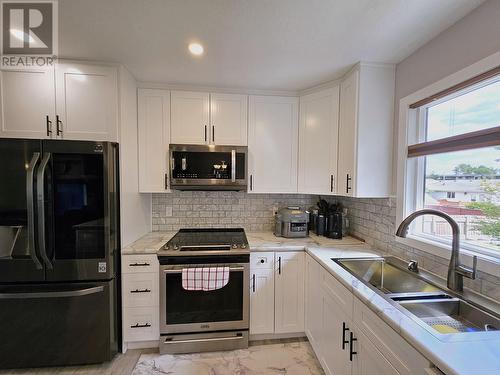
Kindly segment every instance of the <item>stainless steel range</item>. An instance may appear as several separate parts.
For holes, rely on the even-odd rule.
[[[160,265],[160,330],[161,336],[160,353],[182,353],[236,349],[248,347],[249,312],[249,251],[247,238],[243,229],[236,228],[232,229],[181,229],[164,247],[158,254]],[[182,270],[189,268],[216,266],[214,265],[229,267],[229,282],[220,289],[207,291],[195,290],[184,290],[182,283]]]

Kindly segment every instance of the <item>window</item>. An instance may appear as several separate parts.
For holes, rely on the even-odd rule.
[[[404,213],[407,214],[418,209],[429,208],[448,213],[459,225],[463,247],[476,252],[500,257],[500,68],[495,74],[480,80],[475,79],[472,83],[459,85],[455,90],[448,90],[410,105],[408,135]],[[409,235],[417,239],[448,244],[451,240],[451,229],[446,221],[433,215],[427,215],[414,222]]]

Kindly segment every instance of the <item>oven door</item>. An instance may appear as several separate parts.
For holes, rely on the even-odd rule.
[[[210,291],[187,291],[182,288],[182,268],[201,267],[202,264],[192,265],[167,265],[161,266],[160,277],[160,303],[161,307],[160,316],[160,334],[167,334],[193,332],[205,332],[225,330],[237,330],[248,329],[249,325],[249,263],[229,263],[230,270],[229,283],[221,289]],[[206,266],[214,266],[212,263]]]

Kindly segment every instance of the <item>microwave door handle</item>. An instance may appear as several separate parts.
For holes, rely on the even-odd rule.
[[[27,225],[28,237],[28,250],[33,261],[35,263],[36,269],[40,270],[44,268],[43,267],[36,254],[35,245],[35,221],[34,194],[34,170],[40,156],[40,152],[34,152],[26,172],[26,186],[27,208],[27,217],[28,221]]]
[[[236,150],[232,149],[234,150],[231,150],[231,181],[234,182],[236,181]]]
[[[40,166],[37,173],[37,190],[38,212],[38,238],[40,254],[42,258],[48,269],[52,270],[53,266],[48,257],[46,252],[45,229],[45,211],[44,200],[45,196],[44,191],[44,181],[45,171],[48,163],[50,159],[51,155],[50,153],[44,153]]]

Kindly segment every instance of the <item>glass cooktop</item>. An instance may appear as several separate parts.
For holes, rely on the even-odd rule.
[[[198,228],[196,229],[181,229],[169,240],[165,246],[165,250],[194,251],[228,251],[238,249],[248,249],[248,242],[243,228]]]

